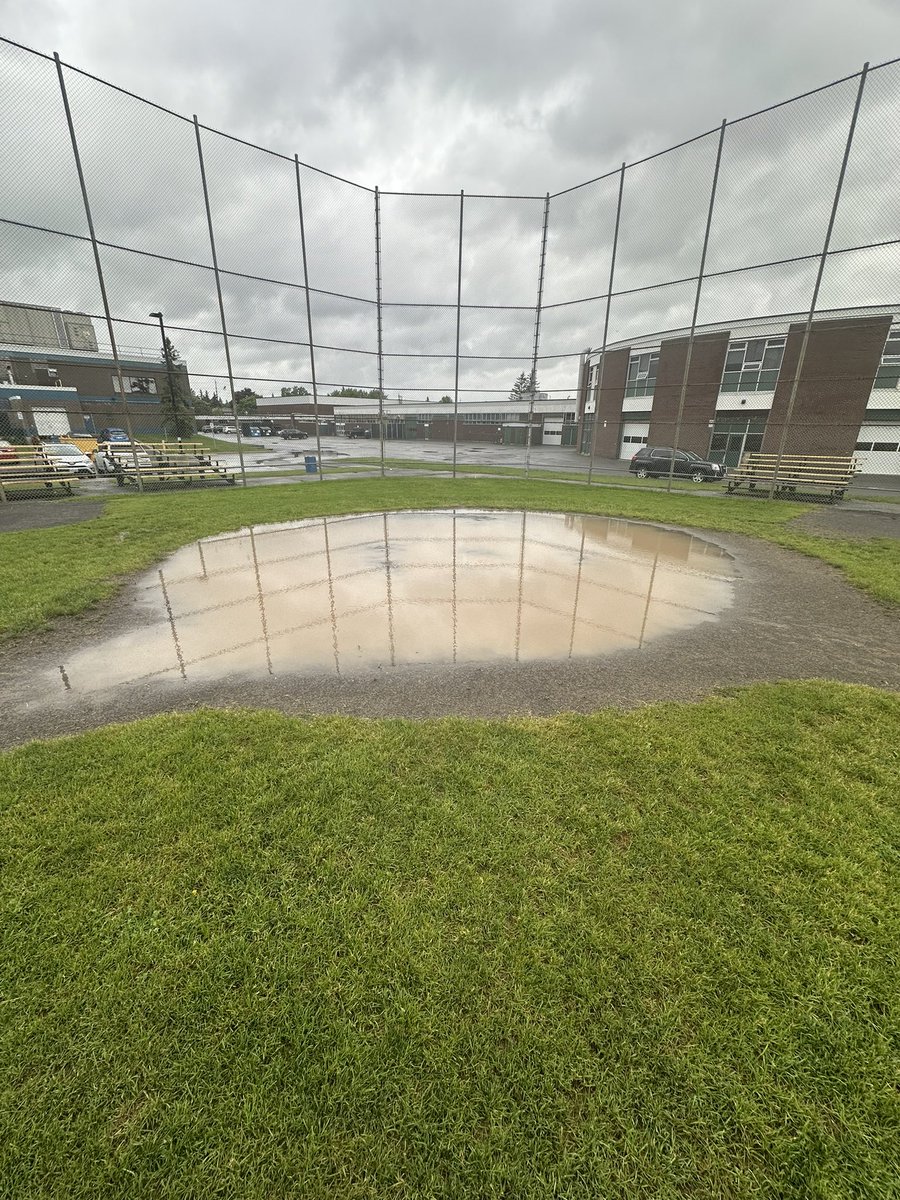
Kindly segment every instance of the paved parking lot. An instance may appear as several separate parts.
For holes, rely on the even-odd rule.
[[[315,438],[298,441],[269,438],[244,439],[246,446],[265,447],[265,453],[249,453],[245,455],[245,469],[248,474],[295,467],[302,472],[304,456],[317,453]],[[467,466],[502,467],[524,469],[526,460],[525,447],[478,442],[457,444],[457,462]],[[451,465],[453,460],[453,446],[449,443],[424,441],[392,441],[385,442],[385,457],[390,460]],[[323,461],[326,473],[329,464],[338,465],[356,460],[380,458],[380,442],[376,439],[350,439],[341,435],[321,438]],[[528,456],[531,469],[539,470],[557,470],[588,475],[589,460],[570,447],[538,446],[531,448]],[[900,476],[859,475],[854,484],[854,493],[870,495],[874,499],[900,497]],[[603,476],[628,474],[628,461],[596,457],[592,473]],[[219,435],[219,440],[237,448],[235,435]],[[237,453],[223,456],[228,465],[237,467],[239,462]]]
[[[279,437],[243,439],[247,447],[265,447],[266,453],[250,453],[245,456],[245,465],[248,472],[301,464],[305,455],[316,453],[316,441],[313,437],[300,441],[284,440]],[[457,461],[467,465],[503,466],[525,468],[525,448],[478,442],[457,444]],[[453,457],[453,446],[449,443],[422,441],[392,441],[385,442],[385,457],[398,460],[451,464]],[[322,453],[326,467],[329,462],[337,464],[344,460],[380,457],[380,442],[376,439],[351,439],[340,436],[328,436],[321,439]],[[572,448],[541,446],[531,448],[529,457],[532,467],[543,469],[562,469],[587,473],[589,461]],[[627,462],[597,459],[595,469],[602,463],[603,472],[624,473],[627,469]],[[235,435],[219,435],[219,441],[238,447]]]

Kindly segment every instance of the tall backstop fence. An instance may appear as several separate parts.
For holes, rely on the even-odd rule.
[[[0,439],[41,436],[55,411],[74,434],[120,426],[133,443],[149,433],[178,435],[197,419],[232,425],[242,460],[248,422],[302,426],[315,441],[318,474],[335,464],[332,437],[372,435],[371,465],[384,473],[399,441],[444,441],[441,470],[465,469],[460,447],[503,442],[525,472],[570,467],[591,482],[646,448],[664,448],[670,482],[696,459],[716,461],[734,474],[754,454],[776,478],[798,459],[849,463],[875,486],[900,474],[900,169],[892,149],[900,123],[900,59],[870,67],[752,115],[720,121],[706,132],[564,190],[518,195],[398,191],[360,184],[305,164],[292,147],[265,148],[153,103],[49,55],[0,39],[2,287],[0,291]]]

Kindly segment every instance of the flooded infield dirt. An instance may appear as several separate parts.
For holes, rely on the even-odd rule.
[[[54,670],[44,672],[43,686],[57,692],[89,693],[140,684],[311,674],[341,676],[428,664],[519,663],[588,658],[646,646],[661,636],[712,621],[733,602],[733,560],[722,548],[688,533],[608,518],[557,514],[465,510],[332,517],[244,530],[190,544],[138,579],[134,597],[142,618],[137,628],[73,652]]]
[[[194,543],[126,584],[111,601],[20,639],[0,659],[0,748],[157,714],[217,707],[271,709],[298,716],[321,714],[403,718],[540,716],[702,698],[720,690],[763,681],[822,678],[900,690],[900,641],[895,611],[862,594],[828,564],[746,536],[670,530],[649,524],[591,516],[455,510],[320,519],[244,530]]]

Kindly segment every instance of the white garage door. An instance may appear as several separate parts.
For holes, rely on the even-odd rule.
[[[66,435],[71,433],[67,411],[55,409],[40,410],[34,409],[32,414],[37,434],[41,436],[57,436]]]
[[[863,426],[860,431],[856,445],[855,453],[862,474],[900,475],[900,425],[886,425],[884,426]]]
[[[630,422],[623,424],[622,439],[620,449],[620,458],[630,460],[639,449],[646,444],[649,433],[649,423]]]

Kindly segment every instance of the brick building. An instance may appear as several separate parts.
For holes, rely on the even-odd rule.
[[[874,308],[823,313],[814,320],[793,403],[785,447],[788,452],[816,455],[857,455],[863,473],[900,475],[900,315],[892,309]],[[796,377],[806,318],[800,314],[702,327],[695,334],[683,400],[679,447],[734,466],[746,451],[778,452]],[[578,410],[580,451],[602,457],[628,459],[643,445],[673,445],[688,353],[688,331],[672,331],[608,345],[605,356],[594,350],[585,351],[580,365]]]
[[[551,399],[546,392],[537,392],[532,411],[527,401],[483,401],[461,400],[458,407],[457,440],[465,443],[482,442],[499,445],[572,446],[577,445],[575,403],[571,398]],[[377,401],[330,398],[319,406],[321,432],[326,433],[378,436],[379,422],[382,417],[387,440],[418,440],[454,442],[454,411],[450,405],[435,402],[384,400],[380,415]],[[300,404],[282,397],[271,396],[258,398],[257,412],[282,425],[292,422],[313,432],[315,423],[309,419],[313,407],[308,401]]]
[[[0,302],[0,439],[18,431],[26,435],[93,434],[108,426],[124,427],[125,419],[113,357],[99,346],[91,317],[85,314],[43,307]],[[120,356],[131,426],[136,436],[163,433],[159,401],[167,373],[160,349],[159,357]],[[174,364],[183,381],[182,394],[190,398],[190,382],[184,362]]]

